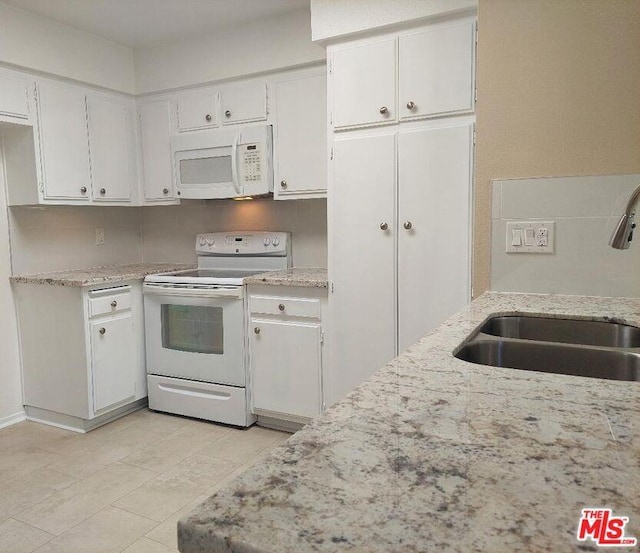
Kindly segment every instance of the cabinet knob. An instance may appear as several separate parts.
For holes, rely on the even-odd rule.
[[[211,114],[206,114],[205,118],[207,122],[209,122],[213,119],[212,118]]]
[[[84,194],[87,192],[87,188],[86,186],[82,186],[80,189],[81,193]]]
[[[404,229],[409,230],[412,228],[412,223],[409,221],[405,221],[403,225]]]
[[[105,335],[106,331],[106,328],[102,327],[99,330],[100,335]]]
[[[117,306],[117,301],[115,300],[113,300],[110,305],[111,305],[112,308],[116,308]]]
[[[106,194],[106,190],[105,188],[101,188],[99,192],[100,192],[101,195],[105,195]]]
[[[169,189],[168,188],[164,188],[163,190],[163,194],[166,195],[169,193]]]
[[[283,304],[279,304],[278,308],[281,312],[285,310],[285,305]]]
[[[225,117],[229,118],[231,117],[231,113],[230,110],[226,110],[225,113]]]
[[[281,188],[286,189],[287,187],[287,182],[284,180],[282,180],[280,184]]]
[[[380,228],[383,232],[384,231],[388,230],[388,223],[384,222],[382,223],[380,223]]]
[[[388,108],[385,106],[383,106],[379,109],[379,113],[383,115],[387,113],[388,112]]]
[[[254,333],[256,334],[260,334],[261,329],[258,327],[254,327]]]
[[[409,101],[406,105],[407,109],[412,110],[415,108],[415,103],[413,101]]]

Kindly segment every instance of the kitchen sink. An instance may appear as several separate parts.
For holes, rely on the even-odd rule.
[[[480,329],[479,333],[508,338],[600,346],[618,348],[640,348],[640,328],[628,325],[613,322],[572,319],[556,319],[539,317],[519,316],[499,316],[490,318]]]
[[[618,351],[611,349],[579,347],[532,341],[485,340],[470,341],[460,349],[455,357],[469,362],[478,364],[588,377],[628,381],[640,381],[640,352]]]
[[[459,359],[476,364],[605,379],[640,382],[640,328],[620,323],[566,318],[558,319],[521,315],[492,316],[470,335],[454,354]]]

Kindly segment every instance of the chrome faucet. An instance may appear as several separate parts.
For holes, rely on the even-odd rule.
[[[616,249],[628,249],[632,240],[634,230],[636,226],[634,221],[636,204],[640,198],[640,184],[632,193],[628,201],[625,213],[621,217],[609,241],[609,245]]]

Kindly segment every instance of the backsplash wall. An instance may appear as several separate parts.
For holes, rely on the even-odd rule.
[[[182,205],[134,208],[130,207],[51,206],[41,207],[12,207],[8,209],[11,246],[12,274],[25,274],[113,264],[121,264],[141,262],[195,262],[195,236],[200,232],[254,230],[290,231],[293,235],[292,248],[294,265],[301,267],[327,267],[326,200],[275,201],[266,199],[250,201],[184,201]],[[105,245],[96,245],[96,228],[103,228],[105,232]]]
[[[44,207],[9,207],[9,227],[11,242],[12,274],[24,274],[114,264],[136,263],[142,260],[142,250],[139,209],[124,207],[48,206]],[[96,228],[105,229],[105,245],[96,245]]]
[[[145,207],[141,209],[143,257],[146,262],[195,262],[195,234],[206,232],[256,230],[287,231],[292,233],[292,248],[293,264],[298,267],[327,267],[327,225],[326,200],[275,201],[268,199],[249,201],[185,201],[179,206]]]
[[[615,250],[608,245],[609,238],[625,208],[630,194],[640,183],[640,175],[611,175],[605,176],[493,180],[491,260],[491,290],[498,291],[629,297],[640,297],[640,233],[635,238],[628,250]],[[537,221],[555,221],[555,254],[505,253],[507,221]]]

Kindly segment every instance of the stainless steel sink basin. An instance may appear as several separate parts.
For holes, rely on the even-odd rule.
[[[640,328],[613,322],[570,319],[557,319],[523,316],[502,316],[492,317],[480,328],[479,333],[508,338],[600,346],[618,348],[640,348]]]
[[[628,381],[640,381],[640,352],[618,351],[611,349],[579,347],[560,344],[530,341],[496,340],[470,341],[460,349],[456,355],[459,359],[478,364],[588,377]]]
[[[605,379],[640,382],[640,328],[616,322],[583,320],[569,318],[555,319],[517,314],[491,317],[471,334],[454,354],[457,358],[476,364]]]

